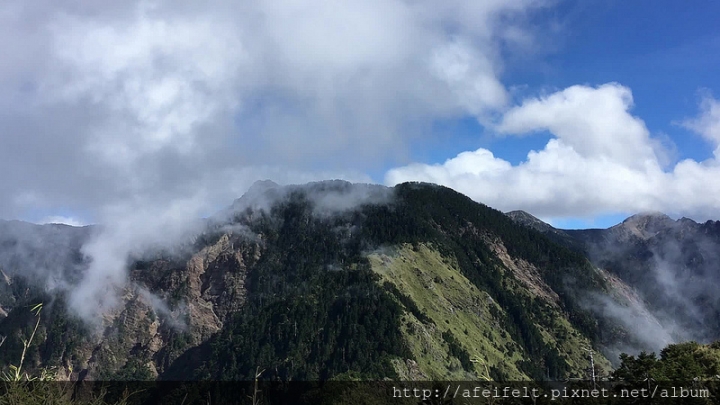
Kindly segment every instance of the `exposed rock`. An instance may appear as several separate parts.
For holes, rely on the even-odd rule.
[[[559,302],[559,296],[543,279],[538,270],[535,266],[525,260],[511,257],[508,252],[502,241],[497,238],[492,239],[486,236],[486,243],[490,248],[502,262],[505,267],[512,271],[513,275],[530,291],[537,296],[542,298],[551,304],[557,306]]]
[[[221,328],[226,317],[240,309],[245,301],[245,282],[248,266],[257,262],[261,256],[261,249],[259,244],[236,240],[228,234],[224,234],[216,243],[203,249],[188,261],[186,274],[188,286],[187,299],[191,324],[198,326],[201,341]]]
[[[474,368],[448,359],[451,345],[444,337],[453,335],[462,351],[491,365],[511,364],[506,368],[515,377],[526,375],[513,362],[525,355],[532,355],[513,331],[535,331],[533,340],[546,340],[578,370],[582,354],[569,354],[586,341],[568,315],[573,308],[564,302],[560,311],[558,293],[568,293],[557,279],[546,277],[567,267],[574,270],[569,278],[595,273],[583,256],[575,255],[545,239],[522,241],[532,231],[514,226],[501,214],[437,187],[428,192],[445,194],[435,200],[433,194],[413,196],[408,185],[398,197],[407,209],[376,212],[372,209],[347,216],[343,213],[363,202],[387,201],[387,189],[361,188],[342,182],[283,188],[269,182],[258,183],[226,212],[223,221],[208,221],[208,231],[191,239],[193,248],[179,256],[146,257],[131,266],[128,286],[120,291],[121,305],[105,314],[103,327],[93,336],[77,342],[67,329],[58,334],[56,326],[48,321],[38,336],[48,336],[55,327],[52,343],[69,337],[64,353],[52,354],[50,361],[71,379],[104,378],[118,372],[142,371],[144,377],[161,375],[174,365],[213,374],[214,370],[194,368],[212,355],[231,356],[240,347],[280,354],[280,345],[292,337],[275,318],[283,318],[283,307],[254,308],[237,322],[261,320],[261,336],[277,334],[284,342],[268,344],[255,338],[256,325],[223,329],[232,315],[243,309],[249,294],[246,283],[251,279],[260,299],[277,285],[320,287],[326,271],[357,270],[364,262],[349,263],[369,239],[380,245],[421,238],[414,230],[426,231],[436,251],[417,241],[407,247],[402,257],[379,256],[377,273],[387,278],[397,270],[393,285],[404,295],[397,297],[406,309],[403,334],[414,344],[413,360],[399,350],[392,355],[409,379],[426,379],[438,364],[441,370]],[[662,215],[638,215],[609,230],[591,230],[584,239],[569,231],[558,230],[522,211],[507,215],[548,235],[580,253],[588,240],[630,245],[637,248],[633,260],[641,263],[662,239],[692,238],[699,225],[688,219],[675,222]],[[64,255],[36,255],[39,265],[67,257],[69,265],[56,274],[77,274],[85,260],[76,248],[82,243],[60,244],[66,234],[74,232],[78,241],[88,232],[49,226],[42,231],[57,239],[57,244],[27,243],[34,249],[76,249]],[[14,256],[0,263],[6,266],[0,275],[0,320],[16,305],[3,300],[5,290],[20,301],[22,281],[8,288],[22,271],[7,264],[19,261]],[[604,272],[604,284],[599,277],[590,280],[597,294],[607,294],[607,287],[627,302],[641,302],[640,297],[619,278]],[[547,268],[536,256],[509,244],[519,239],[522,244],[537,242],[550,258],[560,258]],[[331,252],[314,243],[335,242],[337,237],[357,244],[347,251]],[[275,271],[291,271],[298,267],[314,277],[284,279]],[[296,266],[315,249],[328,257],[314,259],[306,266]],[[266,267],[254,268],[267,250],[273,254]],[[709,255],[692,255],[693,263],[716,262]],[[306,354],[302,341],[290,361],[302,360]],[[271,211],[266,209],[281,196],[288,202]],[[687,245],[679,253],[702,251],[701,246]],[[398,235],[384,233],[387,226],[398,226]],[[342,212],[339,226],[328,212]],[[308,300],[309,307],[298,314],[311,314],[314,301]],[[328,329],[320,321],[308,331]],[[704,227],[711,236],[718,225],[711,224]],[[9,225],[29,234],[32,227]],[[37,290],[23,294],[26,300],[34,299]],[[271,360],[278,367],[290,356]],[[17,241],[5,237],[0,242],[10,246]],[[304,187],[313,191],[303,196],[297,191]],[[246,360],[234,357],[231,368]],[[217,347],[228,342],[233,345],[218,351]],[[432,214],[448,207],[447,215]],[[329,226],[340,231],[332,234],[326,232]],[[367,327],[363,340],[374,332]],[[356,301],[340,302],[350,308]],[[283,283],[266,283],[276,277]],[[355,336],[343,331],[342,339]],[[540,365],[544,360],[536,356],[533,360]],[[616,273],[620,267],[605,266]],[[512,313],[502,306],[511,303]],[[337,346],[329,334],[328,344]],[[250,277],[257,268],[259,278]],[[342,320],[342,328],[353,320]],[[313,237],[304,241],[303,232]],[[512,257],[507,249],[522,256]],[[493,297],[483,288],[492,288]],[[322,221],[313,222],[320,213]]]
[[[627,241],[634,237],[644,240],[648,240],[661,232],[675,227],[676,223],[668,215],[653,212],[649,213],[633,215],[622,222],[622,223],[612,227],[608,230],[615,233],[617,238],[622,241]]]
[[[136,269],[131,272],[129,284],[119,294],[122,304],[104,314],[102,328],[88,341],[75,350],[74,372],[70,373],[71,365],[67,364],[60,370],[67,379],[97,379],[119,370],[123,367],[130,353],[143,360],[151,375],[156,376],[180,353],[170,353],[165,349],[173,336],[183,332],[189,337],[189,346],[196,346],[204,342],[221,329],[225,319],[243,306],[246,297],[245,282],[248,267],[255,264],[263,253],[260,245],[229,234],[224,234],[214,243],[205,247],[190,257],[184,264],[170,262],[164,259],[153,260],[142,269]],[[0,308],[0,317],[6,312]]]
[[[2,281],[8,286],[10,286],[12,284],[12,280],[1,268],[0,271],[0,275],[2,275]]]
[[[416,381],[427,380],[428,376],[423,373],[420,369],[416,361],[410,359],[406,359],[405,363],[408,371],[408,376],[407,374],[408,379],[412,381]]]

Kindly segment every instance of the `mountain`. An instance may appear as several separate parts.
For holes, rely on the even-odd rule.
[[[76,227],[60,224],[37,225],[20,221],[0,221],[0,318],[7,316],[30,286],[42,285],[50,289],[59,283],[76,281],[78,276],[77,270],[84,262],[80,249],[91,237],[94,227]]]
[[[509,217],[515,222],[522,225],[533,229],[541,233],[552,240],[560,244],[575,250],[582,250],[582,244],[580,242],[563,230],[557,229],[545,222],[537,218],[531,214],[521,210],[507,212],[506,215]]]
[[[118,292],[121,302],[96,325],[82,321],[67,299],[67,287],[83,278],[89,262],[81,247],[103,229],[14,224],[23,230],[0,231],[0,264],[5,278],[0,278],[0,304],[7,315],[0,314],[0,335],[7,337],[0,355],[0,368],[16,362],[23,350],[21,337],[31,336],[37,317],[28,309],[31,304],[43,302],[38,330],[27,351],[27,368],[57,367],[60,376],[73,379],[252,380],[263,369],[262,378],[282,381],[344,379],[462,380],[490,379],[500,380],[585,378],[589,373],[588,351],[593,350],[597,376],[608,376],[621,347],[645,345],[628,324],[607,313],[607,309],[637,308],[648,320],[634,287],[626,285],[621,272],[599,266],[596,254],[586,258],[587,248],[618,239],[625,231],[602,236],[557,230],[524,214],[531,226],[520,225],[509,216],[442,186],[409,182],[392,188],[335,181],[281,187],[271,182],[258,183],[229,207],[208,220],[190,244],[172,253],[150,252],[129,262],[129,283]],[[627,236],[647,242],[658,236],[655,225],[641,223]]]
[[[655,329],[653,335],[662,337],[653,349],[658,350],[668,342],[694,340],[710,342],[720,337],[720,300],[717,295],[717,287],[720,282],[720,222],[714,221],[699,223],[687,218],[675,220],[662,213],[652,212],[633,215],[621,223],[606,229],[560,230],[540,221],[533,227],[554,240],[586,255],[596,266],[621,280],[632,288],[660,327]],[[520,213],[512,212],[507,215],[523,225],[529,223]],[[624,320],[626,324],[633,322],[632,317]]]

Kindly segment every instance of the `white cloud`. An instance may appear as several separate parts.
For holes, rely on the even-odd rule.
[[[43,224],[64,224],[72,226],[84,226],[88,224],[82,220],[74,217],[60,216],[51,216],[43,219],[38,223]]]
[[[715,146],[714,154],[716,159],[720,159],[720,102],[712,97],[707,91],[703,95],[700,106],[702,111],[699,116],[693,119],[686,120],[682,124],[686,127],[700,134]]]
[[[188,186],[217,173],[252,167],[275,166],[298,172],[376,169],[388,160],[401,159],[409,143],[417,140],[434,120],[473,115],[481,117],[507,104],[508,95],[500,79],[503,67],[500,49],[506,46],[527,46],[533,42],[533,32],[525,25],[529,11],[551,4],[551,0],[525,0],[473,2],[455,1],[350,0],[341,5],[325,1],[239,2],[218,0],[201,5],[187,1],[84,2],[73,0],[29,2],[10,0],[0,13],[0,44],[5,51],[0,77],[0,171],[15,174],[0,181],[4,194],[9,197],[0,203],[0,217],[18,217],[35,208],[69,207],[76,211],[95,212],[107,204],[137,196],[184,197]],[[34,205],[14,203],[22,195],[35,195]]]
[[[240,2],[221,0],[200,3],[185,1],[88,2],[77,0],[8,1],[0,12],[0,48],[5,50],[0,68],[0,172],[12,174],[0,177],[0,217],[15,218],[31,212],[85,212],[107,225],[106,231],[83,248],[94,263],[75,301],[94,300],[100,310],[113,304],[100,300],[111,287],[126,282],[125,259],[142,244],[181,238],[194,217],[211,214],[242,194],[257,179],[269,178],[283,184],[331,178],[370,181],[363,173],[404,155],[434,121],[473,116],[485,124],[508,107],[510,97],[501,79],[506,53],[536,48],[537,36],[526,23],[530,11],[553,4],[553,0],[428,1],[379,0],[307,1]],[[682,161],[665,172],[662,151],[641,120],[629,113],[633,101],[629,90],[615,83],[597,87],[575,86],[508,110],[496,127],[506,137],[547,130],[556,136],[543,150],[531,152],[526,162],[515,166],[482,149],[461,154],[441,165],[414,164],[387,172],[387,183],[421,179],[445,184],[500,209],[522,208],[545,217],[654,209],[718,217],[718,162]],[[710,100],[699,118],[686,124],[717,142],[717,102]],[[74,222],[74,218],[47,218],[51,222]]]
[[[655,164],[655,155],[649,140],[649,135],[643,121],[628,112],[633,105],[631,90],[614,82],[594,88],[576,85],[542,98],[526,100],[520,107],[513,108],[505,114],[497,129],[500,133],[521,134],[541,130],[548,130],[583,157],[606,157],[630,167],[642,168],[647,164]]]
[[[484,149],[462,153],[440,165],[413,164],[388,171],[385,180],[388,185],[406,181],[429,181],[449,186],[477,200],[502,210],[523,209],[544,217],[591,217],[604,214],[655,210],[702,219],[717,218],[720,207],[720,165],[717,160],[702,162],[685,160],[664,171],[656,142],[640,119],[629,112],[633,102],[630,90],[612,82],[598,87],[574,86],[545,97],[530,99],[507,111],[497,126],[498,132],[508,135],[525,134],[546,129],[554,136],[542,150],[530,152],[524,162],[514,166]],[[692,123],[703,123],[695,127],[704,134],[713,133],[714,100],[703,102],[703,114]]]
[[[225,109],[232,109],[234,105],[231,85],[240,73],[239,67],[245,57],[243,47],[226,24],[211,18],[195,19],[185,16],[162,18],[151,17],[144,8],[139,8],[133,20],[108,22],[90,20],[76,16],[63,14],[49,26],[53,40],[54,56],[58,64],[57,69],[44,83],[48,102],[75,103],[83,99],[106,107],[107,124],[86,133],[86,151],[104,161],[123,168],[136,163],[139,157],[167,148],[173,149],[183,156],[197,148],[202,135],[198,127],[214,118]]]
[[[432,66],[435,74],[448,85],[451,91],[457,98],[458,106],[472,115],[480,116],[489,108],[495,109],[503,107],[508,99],[507,92],[496,76],[491,62],[486,55],[479,54],[471,45],[459,42],[455,42],[436,50],[432,58]]]

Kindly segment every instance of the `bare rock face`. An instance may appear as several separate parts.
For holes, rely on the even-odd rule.
[[[187,272],[185,273],[187,285],[187,291],[186,296],[189,319],[194,329],[193,337],[201,341],[204,340],[217,331],[222,327],[222,322],[215,312],[213,302],[204,298],[203,291],[207,289],[205,284],[211,276],[205,274],[209,266],[213,266],[220,255],[226,255],[230,252],[231,246],[227,235],[223,235],[217,243],[211,246],[205,248],[193,256],[187,263]]]
[[[191,256],[184,264],[161,259],[147,263],[131,272],[130,283],[121,294],[124,304],[107,314],[104,321],[104,328],[92,342],[86,342],[79,351],[76,364],[69,364],[63,370],[74,369],[71,379],[105,379],[108,373],[121,371],[126,366],[128,355],[145,360],[141,365],[153,378],[162,372],[185,348],[203,343],[222,328],[224,321],[244,305],[246,298],[245,280],[248,272],[263,254],[259,243],[250,242],[245,238],[224,234],[216,242],[205,247]],[[181,347],[175,347],[178,337],[183,342]]]
[[[418,365],[416,361],[410,359],[406,359],[405,363],[408,371],[408,379],[412,381],[427,380],[428,378],[422,371]]]
[[[12,306],[14,299],[11,289],[12,280],[0,267],[0,319],[7,317],[9,311],[2,307],[4,306]]]
[[[515,277],[534,295],[540,297],[548,303],[558,308],[560,299],[557,293],[545,282],[536,266],[522,259],[514,258],[507,252],[507,248],[499,238],[484,237],[486,244],[501,261],[506,268],[510,270]]]
[[[667,215],[660,213],[647,213],[634,215],[626,219],[621,223],[609,229],[616,234],[618,239],[624,242],[630,241],[633,237],[643,240],[647,240],[662,232],[670,230],[676,226],[675,222]]]
[[[218,331],[227,317],[241,308],[246,299],[245,284],[246,277],[249,267],[253,266],[261,256],[261,248],[257,243],[249,244],[226,233],[214,244],[203,249],[192,257],[187,263],[187,302],[191,324],[199,326],[199,340],[203,341],[213,333]]]
[[[585,256],[597,267],[607,274],[606,279],[616,296],[627,303],[626,309],[614,310],[613,317],[622,312],[633,330],[643,331],[642,337],[653,337],[657,343],[644,348],[651,350],[660,350],[668,341],[714,341],[720,333],[720,303],[717,299],[717,284],[720,279],[720,268],[716,265],[720,259],[720,221],[707,221],[702,224],[685,217],[675,220],[663,213],[653,212],[640,213],[629,217],[620,223],[606,229],[585,229],[563,230],[535,221],[526,213],[511,212],[507,214],[517,222],[535,229]]]

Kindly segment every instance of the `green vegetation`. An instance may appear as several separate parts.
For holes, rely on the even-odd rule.
[[[476,379],[487,375],[489,371],[486,367],[494,366],[505,378],[524,379],[529,378],[515,367],[514,363],[521,359],[519,348],[513,356],[506,351],[507,347],[517,347],[505,332],[500,318],[493,316],[492,311],[500,317],[501,311],[487,293],[480,291],[466,278],[454,268],[451,261],[442,257],[437,251],[418,243],[414,249],[409,245],[401,246],[390,255],[374,254],[369,257],[374,270],[401,296],[406,297],[401,302],[407,311],[402,327],[404,336],[421,372],[429,379],[444,380]],[[463,352],[469,354],[464,364],[459,356],[464,357]],[[470,358],[477,362],[468,364]]]
[[[32,345],[40,323],[40,313],[43,307],[42,303],[32,305],[30,311],[37,319],[28,338],[21,338],[22,346],[18,364],[10,364],[7,371],[3,369],[2,376],[2,380],[9,382],[32,381],[37,379],[42,381],[48,379],[52,379],[52,375],[50,375],[47,369],[43,370],[40,376],[30,376],[27,372],[23,372],[23,366],[25,362],[29,347]],[[1,343],[4,343],[5,339],[4,337]]]
[[[519,365],[523,374],[535,379],[563,378],[570,370],[555,346],[548,344],[536,319],[541,319],[542,305],[534,305],[531,295],[521,293],[510,274],[503,270],[503,265],[486,244],[487,237],[500,237],[511,256],[526,260],[541,269],[541,276],[560,298],[561,309],[573,326],[594,343],[599,335],[599,325],[593,316],[579,307],[577,297],[586,290],[607,289],[605,282],[583,255],[558,245],[534,230],[518,226],[503,213],[477,203],[467,197],[445,187],[420,184],[402,184],[396,187],[396,202],[391,206],[382,205],[366,207],[364,211],[363,239],[375,246],[409,243],[416,247],[419,243],[430,243],[445,257],[452,257],[457,263],[458,270],[479,289],[487,292],[504,311],[493,310],[513,340],[526,350],[523,354],[524,362]]]
[[[473,371],[474,367],[468,353],[455,338],[452,333],[447,331],[442,333],[442,337],[448,345],[449,350],[449,354],[459,360],[462,366],[465,371]]]
[[[654,353],[641,352],[637,357],[625,354],[621,355],[621,365],[614,371],[613,376],[617,381],[616,389],[657,391],[656,387],[660,387],[660,394],[656,395],[659,399],[654,399],[652,403],[663,404],[700,404],[704,405],[715,404],[720,393],[720,340],[710,345],[706,345],[690,342],[669,345],[661,351],[659,357]],[[646,399],[644,403],[651,403]],[[685,393],[679,392],[684,389]]]
[[[612,375],[619,380],[635,383],[644,382],[649,378],[659,381],[674,381],[687,382],[695,380],[720,380],[720,340],[710,345],[704,345],[694,342],[689,342],[669,345],[661,351],[659,357],[654,353],[641,352],[637,357],[626,354],[621,354],[621,365]]]
[[[419,242],[415,247],[405,245],[370,255],[369,259],[375,271],[382,276],[385,285],[405,308],[407,313],[401,326],[404,336],[420,370],[426,378],[444,380],[489,378],[499,380],[518,380],[531,378],[520,368],[525,364],[520,362],[527,358],[526,349],[516,341],[507,329],[507,318],[502,309],[488,293],[479,289],[458,271],[455,259],[443,257],[436,249]],[[546,318],[534,320],[548,345],[557,348],[557,361],[566,362],[570,376],[582,376],[589,365],[587,354],[582,348],[589,346],[589,341],[570,325],[556,308],[538,299],[532,299],[531,307],[540,307]],[[596,355],[596,361],[605,371],[610,368],[609,362],[600,355]],[[511,282],[515,290],[521,291],[520,287]],[[470,355],[464,359],[463,351]],[[462,366],[453,368],[453,363]]]
[[[3,370],[0,379],[0,405],[77,405],[81,404],[96,405],[109,405],[104,399],[105,391],[101,390],[97,393],[90,392],[82,398],[75,396],[71,385],[57,382],[59,377],[53,368],[43,367],[38,370],[36,374],[30,374],[24,368],[28,350],[34,343],[41,321],[41,312],[43,308],[43,302],[31,306],[30,311],[37,319],[28,338],[20,337],[22,348],[17,364],[9,364],[7,370]],[[114,405],[126,405],[129,394],[123,393],[118,401],[113,401]],[[1,347],[7,339],[3,338],[0,342]]]
[[[579,297],[589,291],[607,291],[606,282],[581,254],[561,246],[536,231],[519,226],[502,213],[475,202],[447,188],[420,184],[397,185],[393,202],[385,205],[368,205],[330,215],[315,215],[313,202],[302,188],[294,189],[268,212],[238,212],[235,219],[257,236],[263,253],[243,264],[243,301],[224,322],[220,331],[199,345],[196,331],[162,331],[162,348],[151,351],[137,344],[152,324],[155,329],[160,321],[140,303],[128,300],[126,312],[112,320],[118,333],[106,336],[102,346],[90,346],[80,323],[66,315],[62,298],[57,298],[48,309],[53,315],[41,321],[15,310],[0,322],[0,335],[33,337],[27,346],[12,338],[0,353],[0,364],[12,364],[22,353],[27,365],[64,367],[85,363],[91,351],[96,364],[103,365],[99,377],[110,380],[141,380],[153,378],[156,370],[164,380],[210,379],[225,380],[254,380],[260,367],[261,379],[279,381],[304,380],[431,379],[553,380],[584,377],[589,364],[586,350],[603,342],[599,331],[604,326],[578,305]],[[183,262],[144,258],[133,269],[147,276],[148,288],[160,288],[173,309],[180,308],[197,286],[176,274],[185,270]],[[492,240],[502,244],[512,258],[532,264],[557,299],[542,297],[522,282],[493,249]],[[224,231],[219,228],[196,239],[197,249],[220,240]],[[605,372],[610,367],[606,359],[596,353],[595,362]],[[623,368],[638,367],[630,357],[623,357]]]
[[[311,206],[301,193],[296,193],[285,203],[274,208],[271,215],[265,215],[253,224],[255,232],[264,234],[266,249],[261,259],[249,274],[246,283],[248,298],[244,306],[225,326],[221,332],[201,348],[209,356],[202,364],[192,365],[183,364],[187,357],[180,357],[167,373],[166,378],[181,375],[188,369],[194,369],[195,378],[236,379],[253,379],[255,367],[267,369],[266,378],[286,380],[324,380],[349,371],[359,372],[364,378],[396,377],[391,360],[409,354],[398,329],[402,309],[380,286],[367,261],[362,259],[359,241],[337,237],[346,221],[342,218],[319,218],[311,215]]]
[[[68,315],[63,295],[59,295],[52,299],[46,294],[41,293],[28,287],[29,292],[22,300],[18,301],[17,310],[11,311],[7,318],[0,320],[0,336],[7,336],[0,352],[0,368],[8,366],[24,355],[26,368],[33,374],[39,374],[44,367],[36,367],[40,365],[49,368],[58,368],[71,363],[78,358],[81,345],[88,340],[87,330],[81,321]],[[36,302],[45,302],[42,306],[43,318],[24,308],[33,308]],[[24,339],[31,336],[27,348]]]
[[[167,378],[253,379],[256,366],[269,370],[263,377],[284,380],[325,380],[349,372],[368,378],[398,377],[398,365],[408,359],[416,361],[425,378],[448,377],[510,379],[526,378],[549,379],[564,378],[584,367],[580,344],[596,337],[598,324],[575,304],[576,285],[592,289],[604,287],[584,257],[554,243],[535,231],[520,227],[499,211],[493,210],[447,188],[429,185],[403,184],[396,187],[394,202],[384,205],[368,205],[332,215],[315,215],[313,203],[302,188],[295,189],[269,212],[239,213],[236,218],[262,237],[263,254],[247,273],[245,302],[216,335],[199,347],[189,347],[189,342],[172,335],[158,357]],[[105,366],[101,377],[108,379],[149,379],[148,358],[131,347],[144,323],[135,319],[115,320],[119,332],[94,355]],[[81,330],[72,318],[57,314],[50,324],[40,326],[39,346],[29,349],[35,364],[76,365],[80,360]],[[560,296],[560,308],[548,309],[546,303],[529,294],[487,245],[488,238],[500,238],[511,255],[539,267],[546,282]],[[395,246],[403,251],[402,257],[424,263],[412,266],[394,259],[384,275],[367,251],[383,246]],[[164,259],[137,262],[136,270],[148,273],[149,282],[162,284],[175,265]],[[167,292],[172,307],[186,298],[189,286],[183,278]],[[197,247],[221,239],[221,230],[200,236]],[[0,322],[0,331],[12,324],[10,317]],[[566,335],[561,339],[555,332],[559,329]],[[65,310],[58,299],[56,309]]]

